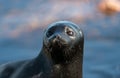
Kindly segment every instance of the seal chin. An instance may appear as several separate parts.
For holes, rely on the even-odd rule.
[[[56,48],[64,48],[68,46],[65,42],[57,39],[53,41],[52,46]]]

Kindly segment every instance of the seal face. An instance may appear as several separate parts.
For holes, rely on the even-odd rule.
[[[70,22],[66,21],[59,21],[61,22],[57,22],[50,25],[46,30],[44,36],[43,43],[45,47],[46,47],[48,51],[47,51],[54,63],[67,63],[71,61],[72,61],[72,60],[77,53],[79,49],[81,49],[79,52],[81,52],[81,56],[82,54],[82,49],[83,47],[81,47],[81,45],[83,46],[83,37],[83,33],[81,29],[77,27],[78,26]],[[78,48],[80,47],[82,48]]]
[[[24,61],[13,63],[7,64],[0,67],[0,78],[82,78],[82,62],[83,56],[84,38],[83,33],[81,29],[75,24],[71,22],[65,21],[60,21],[54,23],[49,26],[48,27],[45,31],[43,37],[43,46],[41,50],[39,55],[34,59]]]

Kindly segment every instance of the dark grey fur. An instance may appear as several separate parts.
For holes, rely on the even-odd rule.
[[[71,23],[73,22],[64,21],[60,21],[52,24],[46,29],[43,38],[43,46],[41,51],[39,55],[35,59],[23,61],[21,62],[11,63],[3,65],[0,68],[0,78],[82,78],[82,74],[83,54],[84,42],[84,38],[83,33],[81,29],[76,26],[78,25]]]

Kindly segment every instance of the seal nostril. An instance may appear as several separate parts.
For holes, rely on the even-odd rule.
[[[57,45],[62,43],[62,40],[60,35],[59,34],[55,34],[52,39],[52,42],[56,44]]]
[[[56,38],[59,39],[62,37],[58,34],[57,36],[56,34]]]
[[[59,39],[62,37],[58,34],[57,34],[53,36],[55,37],[53,38]]]

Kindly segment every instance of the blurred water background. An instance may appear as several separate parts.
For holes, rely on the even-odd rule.
[[[98,7],[99,4],[101,0],[58,0],[7,0],[0,0],[0,64],[6,63],[9,62],[22,60],[26,59],[30,59],[36,57],[40,51],[42,46],[42,38],[44,31],[45,28],[51,23],[56,21],[65,20],[71,21],[77,24],[83,29],[85,36],[84,54],[83,73],[83,78],[120,78],[120,34],[120,15],[119,11],[114,12],[111,14],[106,14],[101,11]]]

